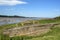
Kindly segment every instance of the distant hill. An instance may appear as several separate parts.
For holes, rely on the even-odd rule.
[[[17,15],[12,16],[4,15],[0,15],[0,17],[4,17],[15,18],[27,18],[23,16],[15,16]]]
[[[60,19],[60,16],[56,17],[53,19]]]

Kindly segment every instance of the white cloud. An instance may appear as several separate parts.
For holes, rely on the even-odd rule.
[[[18,0],[0,0],[0,5],[13,5],[22,4],[26,4],[28,3],[21,0],[20,1]]]

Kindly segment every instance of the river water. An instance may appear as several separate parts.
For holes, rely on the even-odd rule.
[[[11,24],[21,22],[28,20],[37,20],[41,18],[4,18],[0,17],[0,25]]]

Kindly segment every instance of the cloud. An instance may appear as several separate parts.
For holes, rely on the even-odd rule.
[[[21,0],[0,0],[0,5],[13,5],[22,4],[26,4],[28,3]]]

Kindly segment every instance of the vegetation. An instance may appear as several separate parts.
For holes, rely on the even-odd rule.
[[[59,29],[60,31],[60,26],[55,26],[50,29],[52,30],[47,33],[43,35],[35,36],[19,36],[13,37],[9,37],[9,35],[6,35],[2,34],[2,33],[4,29],[8,29],[13,27],[17,27],[17,25],[15,24],[10,24],[6,25],[0,26],[0,40],[60,40],[60,33]],[[51,23],[56,23],[60,22],[60,17],[57,18],[57,17],[53,19],[47,19],[41,20],[37,20],[40,24]],[[22,26],[21,23],[18,23],[18,27],[21,26]]]
[[[59,32],[60,28],[60,25],[59,27],[55,26],[56,27],[52,27],[51,31],[50,31],[47,33],[43,35],[35,36],[22,36],[10,37],[7,35],[5,35],[1,34],[0,36],[1,38],[0,39],[3,40],[60,40],[60,30]]]
[[[53,19],[60,19],[60,16],[56,17]]]
[[[4,17],[13,18],[27,18],[23,16],[16,16],[18,15],[13,16],[1,15],[0,16],[0,17]]]
[[[60,22],[60,19],[46,19],[42,20],[39,20],[40,25],[41,24],[50,23],[56,23]]]
[[[35,38],[29,40],[60,40],[60,30],[59,32],[60,28],[60,27],[56,27],[52,29],[51,30],[51,31],[46,34],[45,34],[42,36]]]

